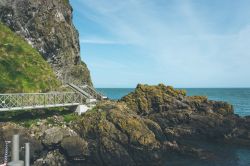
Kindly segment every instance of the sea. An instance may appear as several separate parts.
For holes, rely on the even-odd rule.
[[[236,147],[225,145],[212,145],[206,145],[210,148],[214,150],[211,151],[216,151],[216,160],[207,161],[203,161],[194,159],[190,160],[189,158],[180,157],[176,156],[172,157],[170,161],[168,157],[168,159],[165,166],[187,166],[185,165],[194,166],[250,166],[250,147]],[[250,116],[250,88],[181,88],[186,90],[188,96],[192,96],[196,95],[203,96],[207,96],[210,100],[223,101],[228,102],[234,106],[235,113],[242,117],[246,116]],[[98,88],[98,90],[109,98],[115,100],[117,100],[126,95],[134,91],[134,88]]]

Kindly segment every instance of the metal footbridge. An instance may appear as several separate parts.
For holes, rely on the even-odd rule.
[[[107,98],[98,92],[93,88],[87,85],[84,85],[80,86],[73,83],[69,83],[67,85],[74,91],[70,92],[61,92],[39,93],[18,93],[4,94],[0,94],[0,112],[7,111],[21,110],[36,109],[44,108],[57,107],[63,107],[72,106],[83,105],[89,103],[93,103],[101,100],[105,98]]]

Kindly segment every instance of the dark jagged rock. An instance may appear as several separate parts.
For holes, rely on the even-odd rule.
[[[88,155],[88,143],[83,139],[78,136],[70,136],[72,137],[67,137],[63,139],[61,144],[63,149],[66,153],[66,155],[70,158],[81,158],[81,159]]]
[[[224,164],[223,156],[227,156],[231,159],[228,163],[237,161],[237,157],[226,150],[231,146],[237,147],[242,146],[250,148],[250,117],[240,117],[233,113],[233,107],[229,104],[224,102],[210,101],[206,97],[196,96],[191,97],[186,95],[184,91],[180,90],[176,90],[161,84],[157,86],[138,85],[135,91],[124,97],[119,102],[111,101],[103,101],[90,111],[79,117],[73,122],[65,126],[48,127],[46,123],[41,123],[38,127],[32,126],[29,132],[33,133],[36,139],[40,140],[44,149],[41,154],[33,159],[38,166],[42,159],[46,161],[47,165],[55,163],[58,165],[73,165],[77,166],[84,165],[90,166],[101,165],[119,166],[149,165],[174,165],[178,163],[178,158],[192,161],[197,160],[202,164],[207,162],[214,163],[222,161]],[[44,137],[48,132],[48,130],[57,131],[50,136]],[[65,135],[55,138],[56,142],[49,138],[56,135]],[[71,132],[71,134],[63,134],[65,130]],[[45,144],[44,142],[55,142]]]
[[[80,56],[79,35],[72,22],[72,8],[67,0],[0,0],[0,21],[7,25],[11,29],[15,32],[19,34],[26,39],[26,41],[39,51],[39,52],[51,65],[54,71],[60,80],[67,80],[71,79],[83,81],[91,85],[92,85],[89,72],[85,63],[81,61]]]
[[[45,157],[37,159],[34,163],[33,166],[66,166],[70,164],[65,160],[65,156],[62,155],[59,151],[60,150],[55,150],[48,152],[48,153]]]

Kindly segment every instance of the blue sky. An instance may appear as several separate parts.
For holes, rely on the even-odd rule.
[[[250,4],[250,0],[124,0],[70,0],[71,4],[74,10],[74,23],[79,32],[81,49],[81,57],[87,64],[91,72],[92,79],[96,87],[134,87],[139,83],[155,84],[162,83],[178,87],[250,87],[250,12],[249,8]]]

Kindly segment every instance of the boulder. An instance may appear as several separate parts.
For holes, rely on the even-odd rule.
[[[84,156],[88,155],[88,143],[83,139],[78,136],[71,136],[69,137],[63,138],[61,145],[63,149],[66,153],[67,156],[72,159],[76,159],[76,160],[80,158],[83,159],[84,157]]]
[[[46,130],[43,135],[42,138],[42,143],[47,147],[52,148],[52,147],[60,144],[63,139],[63,138],[68,137],[70,136],[70,132],[67,130],[63,128],[59,127],[53,127],[51,128]]]

